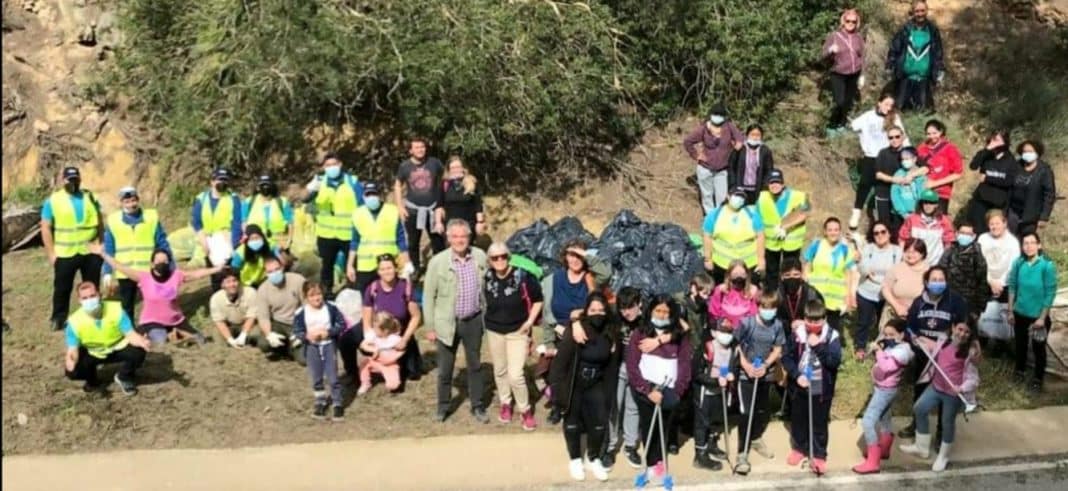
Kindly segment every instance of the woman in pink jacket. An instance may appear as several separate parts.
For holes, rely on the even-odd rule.
[[[856,9],[847,9],[840,15],[840,28],[827,36],[822,49],[822,55],[833,62],[830,77],[830,83],[834,104],[827,130],[828,137],[832,137],[847,131],[847,117],[859,95],[859,91],[864,85],[862,71],[864,62],[865,40],[859,33],[860,15]]]
[[[748,271],[744,263],[739,260],[734,260],[727,269],[725,283],[717,285],[709,299],[708,306],[710,325],[718,325],[720,321],[726,319],[733,328],[737,328],[743,318],[753,316],[758,313],[758,303],[761,293],[760,288],[752,284]],[[700,326],[691,326],[691,329],[696,329]]]
[[[883,328],[883,336],[874,343],[873,349],[876,361],[871,370],[873,385],[873,391],[862,419],[862,426],[866,447],[865,461],[853,467],[853,471],[859,474],[879,473],[882,459],[889,459],[894,438],[892,426],[892,406],[897,394],[903,372],[908,367],[913,355],[911,348],[905,341],[907,322],[903,319],[891,319]]]

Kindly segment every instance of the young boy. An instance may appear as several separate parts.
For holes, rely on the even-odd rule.
[[[639,416],[637,406],[628,385],[628,377],[625,365],[620,365],[617,387],[609,428],[609,444],[602,459],[602,465],[607,469],[611,469],[615,462],[615,454],[622,440],[623,450],[629,465],[637,469],[642,467],[642,460],[637,450],[639,439]],[[624,346],[628,346],[631,333],[641,327],[643,306],[641,292],[633,287],[624,287],[618,292],[616,305],[621,321],[620,332],[621,340]]]
[[[805,325],[797,326],[786,340],[783,363],[789,378],[789,391],[792,397],[791,424],[791,450],[786,463],[792,466],[797,465],[807,456],[810,460],[810,469],[819,476],[826,472],[826,466],[829,419],[837,374],[842,358],[840,335],[826,321],[826,308],[821,301],[809,301],[805,306]],[[809,413],[811,407],[811,419]]]
[[[719,446],[719,439],[724,423],[724,398],[731,396],[730,386],[734,384],[740,366],[736,340],[734,339],[733,328],[729,322],[723,321],[718,324],[715,329],[702,329],[701,347],[694,351],[694,389],[693,393],[695,410],[694,419],[695,467],[716,471],[723,469],[720,460],[725,460],[728,456]]]
[[[785,332],[783,324],[777,315],[780,299],[778,292],[774,290],[762,293],[758,306],[758,316],[744,318],[736,335],[740,344],[740,405],[743,409],[741,413],[752,420],[752,430],[747,436],[748,418],[739,426],[739,455],[735,471],[743,475],[749,474],[750,466],[746,450],[747,446],[766,459],[773,459],[774,455],[767,447],[761,439],[770,419],[769,408],[769,387],[774,383],[769,380],[770,368],[780,360],[785,342]],[[758,358],[761,366],[756,366]]]

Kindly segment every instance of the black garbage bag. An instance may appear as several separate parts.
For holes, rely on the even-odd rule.
[[[506,244],[511,253],[517,254],[532,258],[537,244],[541,237],[545,235],[549,229],[549,223],[544,219],[540,219],[529,226],[521,229],[516,232],[507,240]]]
[[[587,230],[578,219],[572,216],[563,218],[550,226],[547,221],[541,219],[529,226],[518,231],[508,239],[507,244],[511,252],[528,257],[541,267],[548,272],[560,267],[559,256],[564,244],[574,239],[580,239],[584,241],[592,248],[596,240],[595,236]]]

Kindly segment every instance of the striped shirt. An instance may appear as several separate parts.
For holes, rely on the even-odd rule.
[[[480,303],[480,289],[476,264],[469,251],[465,256],[460,256],[453,254],[451,258],[453,269],[457,275],[457,290],[455,308],[455,314],[457,318],[466,319],[476,315],[481,310]]]

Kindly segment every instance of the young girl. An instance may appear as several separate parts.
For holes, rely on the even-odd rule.
[[[727,320],[733,328],[737,327],[743,318],[757,314],[757,301],[760,296],[760,289],[751,282],[749,274],[744,262],[737,260],[731,262],[727,269],[726,281],[716,287],[708,301],[709,320],[717,323],[721,320]]]
[[[941,406],[942,441],[937,457],[932,466],[933,471],[940,472],[946,469],[955,434],[955,422],[957,414],[965,406],[962,399],[973,402],[979,382],[979,376],[975,358],[980,353],[977,344],[973,342],[973,333],[965,323],[958,323],[953,328],[951,338],[938,342],[931,354],[933,358],[921,375],[921,380],[932,380],[913,407],[916,423],[916,433],[914,443],[898,447],[904,452],[925,459],[929,457],[931,439],[928,416],[936,406]],[[941,371],[933,367],[936,362]]]
[[[739,393],[742,412],[747,418],[745,426],[739,426],[739,455],[735,471],[745,476],[750,470],[747,453],[743,453],[747,447],[767,459],[773,459],[774,455],[761,440],[770,418],[768,407],[769,388],[773,383],[768,380],[769,368],[780,360],[785,342],[784,326],[777,316],[780,300],[777,290],[763,293],[760,299],[758,315],[744,319],[737,333],[742,370],[740,374]],[[747,435],[749,417],[752,417],[752,431]],[[757,359],[761,360],[760,367],[756,367]]]
[[[805,457],[809,457],[811,470],[818,475],[824,474],[827,468],[826,464],[830,410],[834,394],[837,373],[842,359],[840,334],[827,323],[827,310],[821,301],[811,301],[806,304],[804,325],[797,327],[786,340],[783,364],[789,376],[789,390],[793,397],[790,415],[791,450],[786,463],[792,466],[798,465]],[[811,419],[809,415],[809,398],[811,398]],[[810,431],[814,441],[809,440]]]
[[[313,417],[317,419],[325,419],[329,401],[323,381],[330,384],[329,402],[333,404],[333,421],[343,420],[344,416],[343,402],[338,375],[334,343],[347,325],[344,317],[334,304],[325,301],[323,287],[318,282],[306,282],[303,288],[304,304],[294,315],[293,335],[302,342],[308,370],[315,398]]]
[[[731,395],[727,384],[734,384],[740,364],[733,326],[728,321],[722,321],[703,329],[699,349],[694,354],[694,438],[695,448],[694,467],[717,471],[723,469],[719,460],[725,460],[727,455],[719,446],[718,442],[723,426],[723,398]],[[728,369],[725,377],[722,372],[724,368]]]
[[[872,395],[863,416],[862,425],[866,446],[866,460],[852,468],[858,474],[879,473],[882,459],[889,459],[894,439],[892,425],[892,413],[891,408],[900,385],[902,374],[912,359],[912,351],[909,345],[904,342],[907,323],[904,319],[891,319],[883,328],[883,336],[872,345],[876,360],[871,370],[871,374],[874,386]]]
[[[372,385],[371,378],[373,373],[378,373],[382,375],[385,381],[386,388],[391,391],[398,389],[401,382],[399,361],[404,354],[400,324],[392,314],[384,311],[378,311],[373,317],[373,337],[364,340],[360,346],[361,350],[370,354],[370,359],[366,360],[360,371],[361,384],[357,395],[362,395],[369,391]]]

